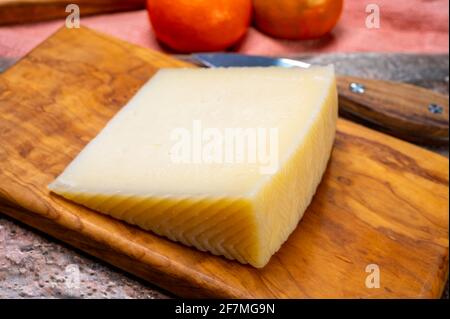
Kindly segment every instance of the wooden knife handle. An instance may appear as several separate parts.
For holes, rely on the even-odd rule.
[[[448,144],[449,138],[449,101],[448,97],[424,88],[413,85],[396,82],[368,79],[346,76],[338,76],[337,80],[339,95],[339,107],[341,115],[359,121],[370,124],[390,134],[413,142],[440,145]]]
[[[110,12],[134,10],[145,8],[146,0],[6,0],[0,1],[0,25],[34,22],[67,17],[69,13],[65,11],[67,5],[76,3],[79,7],[81,16]]]

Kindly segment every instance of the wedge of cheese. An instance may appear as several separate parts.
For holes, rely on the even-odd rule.
[[[263,267],[293,231],[302,217],[313,196],[325,170],[333,145],[337,116],[337,94],[333,66],[307,69],[258,68],[196,69],[163,69],[158,72],[81,152],[57,179],[48,186],[50,190],[78,203],[184,244],[257,267]]]

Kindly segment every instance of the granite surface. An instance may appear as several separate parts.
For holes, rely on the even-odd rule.
[[[169,293],[73,248],[0,214],[0,298],[168,298],[173,297]],[[338,73],[343,74],[408,82],[434,89],[442,93],[448,94],[449,88],[449,54],[432,56],[422,55],[384,54],[328,54],[315,56],[304,56],[300,59],[313,63],[321,64],[334,63]],[[0,59],[0,72],[13,63],[13,59]],[[448,147],[431,149],[448,157]],[[447,287],[442,298],[449,298],[447,281]]]

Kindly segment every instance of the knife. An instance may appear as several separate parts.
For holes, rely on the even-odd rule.
[[[337,75],[337,82],[339,97],[339,112],[341,116],[351,119],[392,135],[412,142],[433,145],[447,145],[449,140],[449,106],[448,97],[424,88],[409,84],[396,82]],[[245,55],[230,53],[207,53],[205,54],[195,54],[183,59],[207,67],[267,67],[271,66],[309,68],[311,64],[292,59]]]

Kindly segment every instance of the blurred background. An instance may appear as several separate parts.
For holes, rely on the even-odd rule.
[[[81,25],[109,34],[142,46],[159,50],[183,52],[231,50],[249,54],[282,55],[317,52],[401,52],[424,53],[447,53],[449,45],[448,31],[449,5],[448,0],[400,0],[396,1],[382,0],[373,1],[359,0],[222,0],[218,1],[200,0],[96,0],[73,1],[53,0],[0,0],[0,56],[17,58],[22,56],[66,23],[74,11],[66,6],[71,3],[78,4]]]

